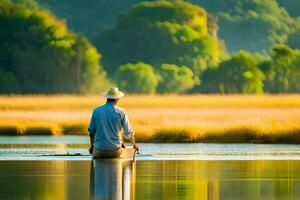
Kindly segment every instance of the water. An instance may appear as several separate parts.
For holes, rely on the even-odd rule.
[[[0,199],[111,199],[208,199],[215,200],[220,199],[224,200],[241,199],[251,200],[296,199],[300,199],[300,145],[266,145],[244,144],[140,144],[141,151],[135,163],[130,160],[113,159],[115,160],[92,160],[87,152],[88,138],[79,136],[51,137],[0,137]],[[81,153],[81,156],[52,156],[57,153]]]
[[[246,144],[207,144],[202,143],[198,144],[140,144],[140,154],[136,156],[138,160],[300,160],[300,145],[282,145]],[[88,155],[88,150],[89,138],[86,136],[63,136],[59,137],[43,136],[25,136],[21,137],[0,137],[0,160],[90,160],[91,156]],[[64,154],[69,152],[70,154],[79,153],[83,156],[65,156],[55,157],[50,155],[57,154]]]
[[[195,161],[181,160],[177,161],[173,160],[164,161],[160,160],[139,160],[134,164],[128,161],[116,160],[78,161],[53,160],[49,161],[0,161],[0,199],[104,199],[209,199],[213,200],[220,199],[255,199],[262,199],[266,200],[281,199],[300,199],[300,161],[211,161],[193,160]]]

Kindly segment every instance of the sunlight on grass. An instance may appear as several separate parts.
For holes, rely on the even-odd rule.
[[[121,100],[121,104],[127,111],[139,142],[206,142],[237,143],[242,142],[265,143],[300,143],[300,95],[253,96],[237,95],[224,96],[218,95],[204,95],[186,96],[128,96]],[[64,96],[0,96],[0,135],[87,135],[87,128],[92,109],[102,104],[106,99],[93,96]]]

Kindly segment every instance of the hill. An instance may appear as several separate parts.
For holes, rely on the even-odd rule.
[[[219,27],[219,37],[225,40],[226,46],[230,53],[242,49],[250,51],[264,51],[276,43],[284,43],[288,35],[296,25],[294,19],[290,17],[284,8],[279,6],[275,0],[262,1],[260,0],[213,0],[215,1],[202,0],[198,1],[192,0],[190,1],[204,8],[218,18]],[[115,24],[118,14],[127,12],[132,5],[143,1],[139,0],[100,0],[102,1],[92,0],[87,1],[81,0],[39,0],[39,3],[53,12],[58,16],[65,19],[70,27],[74,31],[84,33],[92,42],[99,33],[105,26],[112,26]],[[284,0],[278,0],[282,3]]]

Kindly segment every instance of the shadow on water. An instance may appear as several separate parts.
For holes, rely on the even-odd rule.
[[[135,189],[135,162],[119,159],[97,159],[92,161],[91,168],[90,173],[91,171],[90,180],[90,189],[91,199],[124,199],[128,200],[130,199],[134,199]]]

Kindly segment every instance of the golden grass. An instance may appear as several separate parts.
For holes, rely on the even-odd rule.
[[[136,133],[137,140],[141,142],[220,142],[224,143],[235,142],[278,143],[300,143],[300,95],[265,95],[261,96],[241,95],[231,95],[227,96],[217,95],[171,95],[167,96],[128,96],[120,101],[120,105],[126,109]],[[0,96],[0,135],[74,135],[87,134],[87,127],[92,109],[102,104],[106,99],[94,96],[63,96]]]
[[[289,107],[300,107],[300,100],[299,102],[300,95],[261,95],[257,96],[253,95],[166,95],[158,96],[160,95],[150,96],[127,96],[120,102],[120,106],[127,108],[225,108],[254,107],[258,108],[277,107],[275,108],[282,107],[284,108]],[[91,109],[106,101],[102,96],[86,96],[64,95],[58,95],[20,96],[0,96],[0,110],[60,110],[80,110]]]

